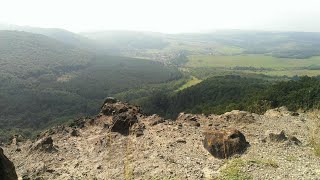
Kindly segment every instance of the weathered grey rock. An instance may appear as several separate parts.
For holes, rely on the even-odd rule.
[[[227,112],[219,116],[217,120],[224,121],[239,123],[251,123],[255,122],[255,116],[251,113],[244,111],[234,110],[230,112]]]
[[[286,136],[284,131],[282,131],[278,134],[272,133],[269,134],[269,137],[270,141],[275,142],[282,142],[287,140],[288,138]]]
[[[50,137],[45,137],[41,139],[36,142],[35,143],[31,148],[31,150],[37,150],[47,152],[55,152],[58,150],[54,147],[53,143],[53,139],[49,136]]]
[[[0,148],[0,179],[3,180],[17,180],[18,178],[16,173],[14,164],[4,155],[3,150],[4,149]]]
[[[205,133],[204,146],[214,157],[221,158],[228,158],[233,155],[236,154],[240,154],[245,151],[247,147],[249,144],[246,140],[245,136],[239,131],[235,129],[231,129],[229,130],[207,130]]]

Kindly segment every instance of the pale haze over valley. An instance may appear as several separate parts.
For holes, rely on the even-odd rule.
[[[26,1],[16,0],[2,0],[0,8],[0,23],[41,27],[50,28],[61,28],[76,32],[81,32],[103,30],[124,30],[147,31],[170,33],[193,32],[210,31],[218,29],[272,30],[275,31],[320,31],[320,25],[317,23],[320,18],[319,1],[313,0],[307,0],[303,1],[297,0],[222,0],[133,0],[92,0],[88,1],[82,0],[30,0]]]

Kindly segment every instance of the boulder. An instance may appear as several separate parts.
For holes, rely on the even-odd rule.
[[[4,149],[0,148],[0,179],[3,180],[17,180],[18,178],[16,173],[14,164],[4,155],[3,150]]]
[[[55,152],[58,150],[54,147],[53,142],[53,141],[52,137],[48,136],[50,137],[45,137],[41,139],[36,142],[35,143],[31,148],[31,150],[37,150],[47,152]]]
[[[112,121],[112,123],[110,127],[111,131],[116,132],[118,132],[123,135],[128,135],[131,127],[136,123],[138,122],[137,116],[128,112],[124,112],[113,116]]]
[[[245,136],[239,131],[235,129],[232,129],[228,130],[208,130],[204,133],[205,137],[204,142],[204,148],[210,152],[214,157],[219,158],[228,158],[233,155],[236,154],[240,154],[245,151],[247,147],[249,144],[246,140]]]
[[[143,128],[140,128],[140,125],[132,126],[137,123],[138,123],[138,118],[141,114],[141,112],[140,108],[136,106],[130,105],[129,104],[117,101],[118,102],[112,103],[107,102],[102,108],[100,114],[104,115],[105,116],[109,116],[109,120],[104,122],[104,127],[109,127],[110,130],[114,132],[118,132],[123,135],[129,135],[133,126],[134,130],[131,131],[134,131],[139,135],[143,134]]]
[[[141,112],[140,108],[135,106],[130,105],[126,103],[118,102],[114,103],[108,103],[104,104],[102,108],[101,109],[101,114],[108,116],[119,114],[121,113],[130,111],[130,113],[136,114],[136,115]]]
[[[283,142],[287,141],[287,144],[290,145],[302,145],[302,143],[299,139],[294,136],[290,136],[289,134],[288,138],[283,130],[278,134],[272,133],[269,134],[269,138],[271,142]]]

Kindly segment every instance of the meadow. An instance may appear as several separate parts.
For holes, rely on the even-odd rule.
[[[315,76],[320,75],[320,56],[316,56],[309,58],[304,59],[284,58],[279,58],[271,56],[264,55],[246,54],[241,55],[225,56],[199,55],[193,55],[188,57],[188,61],[184,66],[189,69],[207,67],[205,68],[215,68],[221,71],[230,71],[234,72],[262,74],[274,76],[296,76],[294,75],[303,76],[301,75]]]

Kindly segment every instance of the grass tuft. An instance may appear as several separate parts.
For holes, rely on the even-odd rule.
[[[244,180],[253,179],[252,176],[244,172],[243,173],[242,167],[246,165],[246,161],[245,161],[241,159],[237,158],[238,159],[234,159],[230,161],[229,161],[225,168],[220,172],[220,175],[218,179],[223,180]]]

